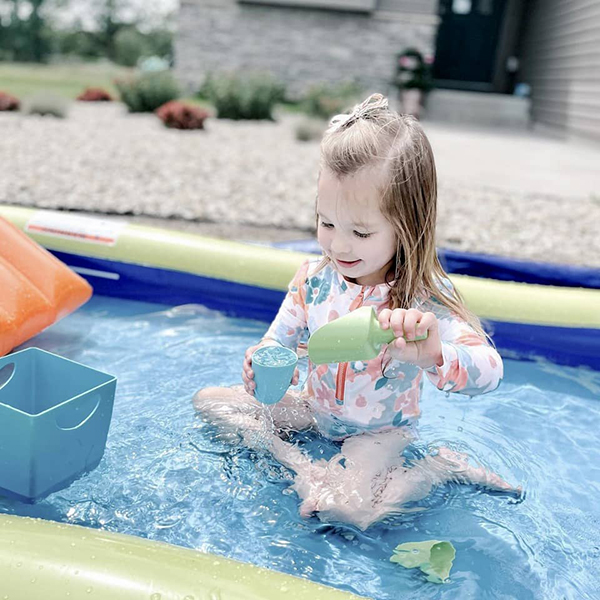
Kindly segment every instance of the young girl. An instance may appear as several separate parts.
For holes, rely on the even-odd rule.
[[[426,496],[432,486],[452,479],[508,491],[513,489],[494,474],[469,466],[464,457],[442,448],[435,457],[427,457],[408,470],[400,454],[410,439],[406,427],[420,415],[419,400],[424,376],[441,390],[476,395],[496,389],[503,375],[502,359],[488,341],[477,318],[467,310],[437,259],[435,244],[437,189],[436,172],[431,146],[416,119],[390,111],[385,97],[374,93],[350,113],[334,117],[322,140],[317,202],[318,238],[324,257],[303,263],[293,279],[280,310],[261,342],[247,350],[243,367],[244,388],[210,388],[199,391],[194,398],[195,407],[208,419],[224,429],[240,431],[246,443],[255,444],[257,437],[248,433],[258,429],[275,457],[297,473],[294,487],[303,500],[302,515],[318,510],[320,516],[343,519],[364,527],[412,501]],[[374,360],[316,366],[309,362],[307,381],[299,395],[290,391],[280,403],[268,408],[255,401],[251,355],[262,345],[279,344],[296,349],[304,332],[311,334],[321,326],[364,305],[375,307],[382,328],[392,328],[397,340],[386,346]],[[340,455],[328,462],[311,460],[296,447],[269,433],[267,411],[278,431],[314,428],[333,440],[345,440]],[[297,370],[291,383],[298,384]],[[426,340],[414,341],[426,333]]]

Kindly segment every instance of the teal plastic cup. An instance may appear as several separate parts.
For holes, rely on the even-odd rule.
[[[255,351],[252,356],[252,369],[254,373],[254,379],[256,386],[254,393],[256,399],[265,404],[275,404],[283,398],[291,383],[298,360],[297,354],[291,349],[280,346],[265,346]]]

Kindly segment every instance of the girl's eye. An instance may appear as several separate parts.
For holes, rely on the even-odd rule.
[[[362,233],[355,230],[354,233],[357,237],[362,238],[362,239],[370,237],[372,235],[369,233]]]
[[[333,228],[333,224],[324,222],[321,222],[321,226],[328,229]]]

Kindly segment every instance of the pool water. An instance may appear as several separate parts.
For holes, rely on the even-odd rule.
[[[505,360],[506,379],[496,392],[474,398],[443,394],[427,383],[424,392],[417,450],[442,444],[468,453],[512,483],[524,485],[527,497],[520,503],[506,496],[488,494],[466,486],[450,485],[439,488],[422,504],[427,509],[375,526],[362,533],[352,528],[298,517],[298,498],[288,490],[291,474],[270,459],[214,439],[214,431],[193,414],[190,398],[199,387],[238,384],[244,351],[264,334],[267,323],[229,318],[199,306],[169,307],[95,296],[86,306],[26,344],[54,352],[117,376],[118,382],[113,419],[104,458],[97,469],[33,506],[0,497],[0,511],[117,531],[215,553],[314,580],[379,600],[389,600],[401,597],[427,599],[569,599],[598,597],[600,554],[600,460],[600,373],[546,364]],[[418,570],[407,570],[388,561],[396,544],[429,539],[451,540],[457,552],[449,584],[429,584]],[[323,440],[304,436],[313,453],[329,456],[336,448]]]

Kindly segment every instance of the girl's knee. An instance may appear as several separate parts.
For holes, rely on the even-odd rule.
[[[213,387],[209,387],[197,391],[194,396],[192,401],[194,407],[197,411],[201,412],[207,408],[207,406],[213,402],[215,398],[223,396],[223,388]]]
[[[271,416],[276,427],[280,428],[296,430],[303,430],[313,428],[315,424],[314,416],[308,403],[297,392],[288,392],[281,401],[270,408]]]
[[[253,398],[247,394],[242,386],[235,386],[233,387],[209,387],[197,391],[193,398],[193,404],[195,409],[200,412],[205,412],[217,406],[236,404]]]

